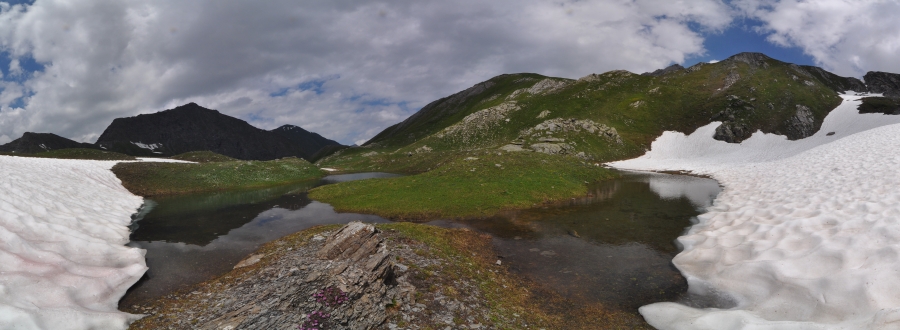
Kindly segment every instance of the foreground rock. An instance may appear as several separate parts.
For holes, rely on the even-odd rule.
[[[187,299],[200,298],[198,303],[182,304],[167,313],[152,316],[145,321],[162,321],[148,328],[159,326],[180,329],[293,329],[307,321],[307,314],[329,315],[326,322],[334,328],[349,329],[370,329],[385,322],[387,318],[387,305],[409,304],[415,289],[404,277],[396,278],[394,256],[386,247],[383,235],[374,226],[355,222],[340,229],[326,239],[320,235],[313,236],[305,249],[292,250],[287,257],[268,264],[261,263],[266,254],[253,254],[235,267],[238,273],[253,272],[253,276],[246,276],[232,283],[218,283],[187,295]],[[185,298],[174,296],[177,301]]]
[[[148,315],[131,325],[131,329],[297,329],[299,325],[309,329],[471,329],[577,328],[594,329],[597,322],[587,318],[601,317],[608,321],[610,316],[594,309],[577,314],[586,318],[568,318],[550,313],[549,309],[565,311],[580,310],[569,306],[558,306],[560,300],[552,293],[542,292],[537,300],[530,283],[509,274],[497,261],[489,237],[465,230],[452,230],[417,224],[403,223],[375,226],[352,222],[345,227],[330,226],[313,228],[269,243],[237,265],[236,269],[223,276],[142,306],[128,306],[127,311]],[[634,320],[628,320],[630,328],[634,326]]]

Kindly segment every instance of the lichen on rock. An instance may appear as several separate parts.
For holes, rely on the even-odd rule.
[[[524,130],[520,135],[524,137],[533,136],[541,134],[545,134],[577,132],[585,131],[613,141],[618,144],[623,144],[622,140],[615,128],[586,119],[559,118],[555,118],[543,122],[531,128]]]
[[[510,113],[521,109],[515,101],[508,101],[496,106],[478,111],[467,116],[457,123],[446,128],[436,134],[435,137],[455,140],[455,142],[461,143],[468,145],[475,143],[479,137],[490,134],[490,130],[506,122]]]

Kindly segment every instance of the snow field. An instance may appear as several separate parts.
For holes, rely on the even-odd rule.
[[[729,144],[711,139],[716,123],[701,128],[689,136],[669,131],[655,141],[650,152],[640,158],[612,163],[616,168],[645,170],[686,170],[712,176],[726,187],[715,202],[680,241],[685,249],[672,261],[688,280],[691,292],[727,293],[738,305],[731,309],[697,309],[673,303],[659,303],[641,307],[640,312],[650,324],[661,329],[900,329],[900,188],[900,124],[900,116],[855,113],[859,97],[844,95],[845,102],[827,117],[821,131],[806,140],[790,141],[778,136],[757,133],[740,145]]]
[[[139,316],[116,311],[118,301],[146,270],[143,250],[128,247],[130,216],[142,205],[142,199],[125,190],[110,169],[117,162],[49,159],[0,156],[0,329],[123,329]]]

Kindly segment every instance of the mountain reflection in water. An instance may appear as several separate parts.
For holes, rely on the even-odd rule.
[[[358,221],[374,223],[389,222],[379,216],[348,213],[335,213],[330,205],[310,200],[305,193],[311,188],[325,184],[360,179],[393,177],[398,175],[383,173],[361,173],[348,175],[336,175],[317,180],[269,188],[158,197],[145,202],[146,211],[135,222],[129,246],[147,249],[146,259],[149,269],[143,278],[133,286],[120,302],[121,307],[139,303],[212,278],[229,270],[239,261],[265,243],[316,225],[343,223]]]
[[[623,172],[623,177],[591,185],[588,196],[550,206],[504,213],[491,218],[434,221],[430,224],[449,227],[468,227],[491,235],[503,265],[572,300],[584,299],[635,313],[639,306],[658,301],[679,301],[696,306],[724,306],[720,303],[686,295],[686,281],[670,263],[679,250],[674,241],[711,202],[720,191],[718,183],[711,179],[680,175]],[[378,216],[335,212],[330,205],[308,199],[306,191],[315,186],[358,179],[395,176],[383,173],[362,173],[326,177],[318,181],[262,189],[165,197],[146,202],[154,207],[137,222],[129,246],[147,249],[148,274],[127,293],[119,305],[136,304],[203,281],[228,271],[241,259],[256,250],[261,244],[316,225],[358,221],[381,223],[388,221]]]

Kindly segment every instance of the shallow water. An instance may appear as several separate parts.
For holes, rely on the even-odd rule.
[[[571,299],[603,303],[604,306],[635,312],[639,306],[662,301],[678,301],[697,306],[721,305],[723,303],[686,295],[687,282],[670,262],[680,250],[675,241],[705,208],[709,206],[721,189],[715,180],[692,176],[652,173],[623,172],[621,178],[600,183],[590,187],[590,197],[573,200],[561,205],[514,212],[491,218],[449,222],[437,221],[432,224],[447,226],[465,226],[493,235],[499,260],[513,270]]]
[[[679,250],[674,241],[705,207],[709,206],[720,190],[718,183],[711,179],[679,175],[624,172],[621,178],[590,186],[590,196],[554,206],[513,212],[486,219],[434,221],[430,224],[448,227],[469,227],[492,235],[501,261],[511,269],[569,298],[603,302],[606,306],[635,312],[638,306],[661,301],[681,301],[696,305],[710,304],[685,295],[687,288],[685,280],[670,263]],[[329,205],[307,199],[305,192],[312,187],[325,184],[387,175],[382,173],[332,176],[308,183],[257,190],[170,197],[152,201],[157,204],[138,222],[129,245],[147,249],[148,274],[119,303],[123,306],[138,303],[205,280],[228,271],[236,263],[264,243],[315,225],[355,221],[388,222],[377,216],[334,212]]]
[[[120,300],[120,306],[130,306],[212,278],[228,271],[239,261],[265,243],[310,227],[323,224],[347,223],[353,221],[380,223],[388,221],[378,216],[348,213],[335,213],[330,205],[308,199],[306,192],[311,188],[325,184],[359,179],[392,177],[398,175],[386,173],[362,173],[358,174],[328,176],[321,179],[289,185],[258,189],[170,196],[145,201],[145,211],[135,223],[129,246],[147,249],[146,260],[149,269],[143,278]]]

